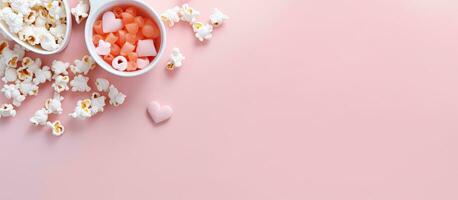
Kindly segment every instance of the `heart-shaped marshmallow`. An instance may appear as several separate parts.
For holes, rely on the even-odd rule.
[[[161,106],[158,102],[154,101],[148,105],[148,112],[151,117],[155,123],[160,123],[169,119],[173,114],[173,109],[169,106]]]
[[[103,41],[105,40],[100,40],[99,43],[98,47],[96,49],[96,53],[99,55],[106,55],[110,54],[111,48],[111,43],[107,42]]]
[[[102,17],[102,28],[104,33],[109,33],[118,31],[118,30],[122,29],[123,25],[122,20],[116,18],[114,13],[109,11],[107,12],[105,12]]]

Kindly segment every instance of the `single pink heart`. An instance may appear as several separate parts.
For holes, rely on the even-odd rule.
[[[154,101],[150,103],[148,107],[148,113],[155,123],[160,123],[169,119],[173,114],[173,109],[169,106],[161,106],[158,102]]]
[[[107,12],[105,12],[102,17],[102,28],[104,33],[108,33],[115,32],[121,29],[122,29],[123,24],[121,19],[118,19],[116,18],[114,13],[109,11]]]

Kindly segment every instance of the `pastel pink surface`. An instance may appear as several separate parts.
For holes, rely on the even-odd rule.
[[[230,16],[226,24],[215,30],[213,39],[204,45],[197,41],[188,24],[179,24],[169,31],[166,55],[152,72],[134,79],[117,78],[98,68],[91,75],[91,82],[97,77],[107,78],[128,95],[125,104],[117,109],[110,107],[90,121],[71,120],[68,116],[78,100],[91,94],[72,93],[65,95],[64,113],[59,117],[66,127],[66,134],[59,138],[52,137],[47,129],[32,127],[28,120],[52,93],[49,84],[41,89],[39,96],[31,98],[19,109],[16,119],[0,119],[0,199],[77,200],[86,199],[185,200],[308,200],[456,200],[458,183],[458,122],[458,1],[442,0],[380,0],[376,1],[358,0],[266,0],[224,1],[192,0],[191,5],[200,11],[204,22],[215,6]],[[53,59],[75,60],[87,53],[83,41],[83,25],[75,25],[70,46],[61,54],[42,58],[47,65]],[[157,125],[153,124],[145,109],[151,100],[166,102],[175,109],[173,120]],[[172,74],[164,68],[173,46],[182,49],[187,59],[184,67]],[[148,1],[159,12],[186,1]]]
[[[137,45],[136,52],[139,57],[141,57],[156,56],[157,54],[157,52],[154,45],[154,41],[152,40],[139,40],[137,43]]]
[[[161,104],[153,100],[148,106],[147,110],[152,119],[155,123],[160,123],[165,121],[171,118],[173,114],[173,110],[170,106],[166,105],[159,105]]]
[[[123,25],[122,20],[116,18],[114,13],[110,11],[106,12],[102,15],[102,28],[104,33],[108,33],[115,32],[121,29]]]

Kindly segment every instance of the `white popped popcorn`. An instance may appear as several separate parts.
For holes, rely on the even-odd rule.
[[[214,27],[218,27],[222,25],[224,21],[225,21],[230,18],[229,17],[218,9],[216,8],[214,8],[214,10],[212,14],[210,16],[210,21],[211,23]]]
[[[23,18],[24,18],[23,14],[19,13],[16,13],[13,9],[9,7],[4,7],[0,12],[0,19],[2,19],[7,25],[11,33],[18,33],[19,31],[23,29],[24,23]]]
[[[73,113],[70,114],[71,117],[82,120],[89,118],[92,116],[91,111],[91,101],[90,99],[86,99],[84,100],[79,100],[77,103],[77,105]]]
[[[75,76],[73,80],[70,82],[71,90],[74,92],[89,92],[91,89],[88,85],[89,78],[84,76],[80,74],[80,75]]]
[[[195,37],[200,41],[203,42],[203,41],[211,39],[212,37],[213,26],[209,24],[205,24],[198,22],[197,22],[193,24],[193,29],[195,33]]]
[[[35,71],[35,76],[33,80],[33,83],[37,85],[44,83],[47,81],[51,81],[52,75],[52,74],[49,67],[47,66],[42,67],[42,68]]]
[[[182,67],[183,63],[185,59],[185,58],[178,48],[174,48],[172,51],[172,56],[171,54],[170,60],[167,65],[167,69],[172,70],[176,68]]]
[[[48,4],[46,8],[48,9],[49,14],[52,19],[57,20],[61,19],[61,18],[65,17],[65,9],[63,6],[63,2],[60,0],[55,0]]]
[[[17,79],[17,70],[14,68],[8,67],[5,69],[4,76],[2,79],[2,81],[6,83],[15,82]]]
[[[15,117],[16,114],[16,110],[15,110],[13,105],[9,104],[4,104],[0,105],[0,118],[5,117],[3,118],[10,117]]]
[[[17,57],[18,61],[22,60],[24,58],[25,54],[25,48],[24,48],[21,46],[17,44],[15,44],[13,50],[14,53]]]
[[[26,67],[28,72],[34,74],[41,68],[42,64],[42,62],[40,58],[36,58],[34,61],[32,58],[28,57],[24,57],[22,60],[22,66],[25,67]]]
[[[108,80],[100,78],[99,78],[97,79],[96,80],[96,84],[95,82],[98,91],[100,92],[104,92],[108,91],[110,84]]]
[[[22,95],[17,85],[10,84],[10,85],[5,84],[1,90],[1,91],[5,97],[5,98],[14,100],[13,101],[13,105],[19,107],[25,99],[25,95]]]
[[[31,96],[32,95],[34,96],[38,94],[39,88],[38,86],[33,83],[31,79],[29,79],[24,81],[23,81],[18,84],[19,89],[22,94]]]
[[[180,9],[179,14],[180,12],[181,20],[187,22],[188,22],[191,24],[193,24],[197,19],[200,15],[200,12],[191,7],[189,4],[183,4]]]
[[[63,40],[64,37],[66,33],[67,25],[62,23],[56,23],[55,27],[51,27],[49,30],[49,31],[58,41]]]
[[[109,103],[114,106],[116,107],[119,106],[124,103],[126,97],[127,96],[120,92],[119,91],[115,86],[111,85],[109,88],[109,94],[108,92],[109,99]]]
[[[47,126],[52,129],[52,135],[56,136],[60,136],[63,135],[65,130],[63,125],[60,121],[56,121],[54,122],[47,122]]]
[[[30,13],[32,8],[41,4],[42,1],[38,0],[5,0],[2,2],[4,2],[8,3],[11,8],[17,12],[23,14],[21,15],[26,15]]]
[[[4,48],[1,53],[2,53],[1,62],[3,62],[9,67],[13,68],[17,68],[18,67],[18,63],[20,60],[20,55],[13,50],[12,50],[8,48]]]
[[[161,20],[168,24],[169,27],[173,27],[174,25],[180,21],[180,14],[179,16],[180,10],[181,8],[177,6],[176,7],[166,10],[165,12],[161,14]]]
[[[120,71],[125,71],[127,69],[128,65],[128,61],[126,57],[122,56],[118,56],[113,59],[112,64],[113,68]]]
[[[44,108],[41,109],[35,112],[34,116],[30,118],[30,122],[34,125],[41,125],[43,126],[47,124],[48,116],[49,115],[48,111]]]
[[[91,56],[86,55],[86,56],[83,57],[82,60],[75,60],[73,65],[70,66],[70,70],[75,74],[79,74],[81,73],[85,75],[87,75],[89,71],[95,68],[96,66],[95,62]]]
[[[74,17],[77,24],[80,24],[84,19],[88,17],[89,7],[90,9],[88,0],[80,0],[76,6],[77,7],[72,8],[71,11],[71,12]]]
[[[95,93],[92,94],[91,101],[91,114],[92,116],[100,112],[103,112],[104,110],[105,104],[106,106],[105,100],[106,102],[106,97],[95,92]]]
[[[27,66],[23,66],[21,67],[16,70],[17,76],[18,79],[22,81],[25,80],[32,80],[32,78],[34,74],[30,72],[29,71]]]
[[[51,33],[47,32],[43,32],[40,36],[40,44],[42,48],[49,51],[53,51],[59,48],[61,46],[56,42],[58,41]]]
[[[61,94],[55,93],[53,98],[48,99],[45,103],[45,108],[48,112],[50,114],[60,114],[63,112],[62,103],[62,102],[64,99],[65,98],[59,95]]]
[[[67,69],[69,68],[70,64],[68,63],[56,60],[52,62],[51,69],[53,73],[54,73],[53,78],[57,77],[59,75],[68,75],[68,73]]]
[[[54,84],[53,82],[52,87],[54,89],[56,93],[61,93],[61,92],[69,90],[69,88],[68,84],[70,80],[69,81],[69,76],[65,76],[59,75],[55,78]]]

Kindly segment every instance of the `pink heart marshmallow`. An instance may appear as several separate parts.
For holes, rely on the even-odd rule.
[[[150,116],[153,120],[156,123],[160,123],[169,119],[170,119],[173,114],[173,109],[169,106],[161,106],[158,102],[154,101],[150,103],[147,109]]]
[[[156,49],[154,45],[154,41],[152,40],[139,40],[137,44],[137,49],[136,54],[137,52],[138,57],[142,57],[155,56],[157,55],[157,53]]]
[[[123,25],[122,20],[116,18],[114,13],[110,11],[106,12],[105,12],[102,17],[102,28],[104,33],[108,33],[115,32],[121,29],[122,29]]]

